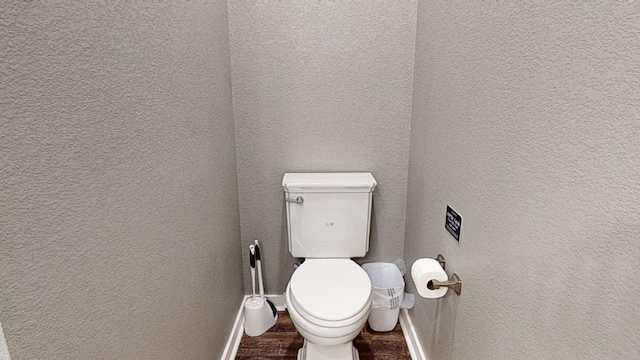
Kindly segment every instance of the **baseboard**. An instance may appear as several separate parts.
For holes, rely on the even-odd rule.
[[[252,295],[245,295],[241,304],[229,337],[220,360],[233,360],[237,353],[244,330],[244,305],[246,301]],[[284,297],[284,293],[279,295],[265,295],[265,297],[273,303],[278,311],[284,311],[286,308]]]
[[[285,311],[286,309],[285,299],[284,294],[281,294],[277,295],[265,295],[266,298],[273,303],[277,310],[278,311]],[[249,298],[250,295],[245,296]]]
[[[410,317],[407,309],[401,309],[399,320],[410,354],[413,360],[428,360],[421,345],[420,341],[418,337],[414,326]]]
[[[236,355],[244,330],[244,306],[247,296],[245,296],[242,301],[239,309],[233,326],[226,345],[220,360],[231,360],[235,359]]]

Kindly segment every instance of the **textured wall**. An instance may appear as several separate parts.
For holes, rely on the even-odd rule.
[[[640,331],[640,241],[640,116],[640,7],[637,3],[597,2],[564,2],[554,3],[421,1],[419,5],[405,252],[405,260],[444,253],[449,271],[457,272],[463,280],[463,296],[449,295],[440,301],[419,299],[411,314],[431,359],[638,359]],[[449,204],[464,216],[461,243],[456,243],[444,230],[445,205]]]
[[[199,359],[219,357],[243,293],[239,253],[239,230],[226,11],[225,1],[119,1],[100,3],[65,1],[14,1],[1,4],[0,18],[0,200],[0,315],[13,360],[30,359]]]
[[[237,1],[229,0],[229,13],[233,94],[239,182],[241,230],[244,246],[256,238],[264,242],[266,286],[268,293],[283,292],[293,270],[293,261],[287,249],[281,177],[286,172],[325,171],[371,171],[380,184],[375,193],[371,243],[368,259],[391,259],[401,257],[403,252],[406,192],[415,29],[416,2],[387,0],[371,2],[321,1]],[[249,292],[248,263],[245,255],[245,287]]]

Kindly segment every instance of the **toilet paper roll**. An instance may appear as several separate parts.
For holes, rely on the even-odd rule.
[[[436,260],[428,258],[423,258],[415,261],[412,266],[411,273],[414,283],[419,295],[425,298],[429,298],[430,299],[443,297],[449,288],[444,287],[434,290],[428,289],[427,285],[429,281],[433,280],[444,281],[448,281],[448,276],[444,270]]]

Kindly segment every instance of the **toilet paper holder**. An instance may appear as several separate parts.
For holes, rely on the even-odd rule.
[[[435,290],[441,287],[446,287],[451,289],[458,295],[462,294],[461,293],[462,282],[460,278],[457,274],[453,273],[449,278],[450,279],[446,281],[430,280],[427,284],[427,288],[431,290]],[[440,264],[443,269],[445,269],[446,261],[442,255],[439,253],[435,260]]]

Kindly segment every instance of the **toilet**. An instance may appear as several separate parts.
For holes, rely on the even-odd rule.
[[[359,359],[359,355],[352,342],[364,327],[371,309],[371,282],[365,271],[350,258],[366,256],[369,246],[369,234],[371,214],[372,195],[377,183],[371,173],[286,173],[283,178],[282,185],[284,189],[287,219],[288,247],[292,256],[306,259],[294,272],[285,291],[285,302],[294,326],[304,338],[304,346],[298,351],[297,360]]]

